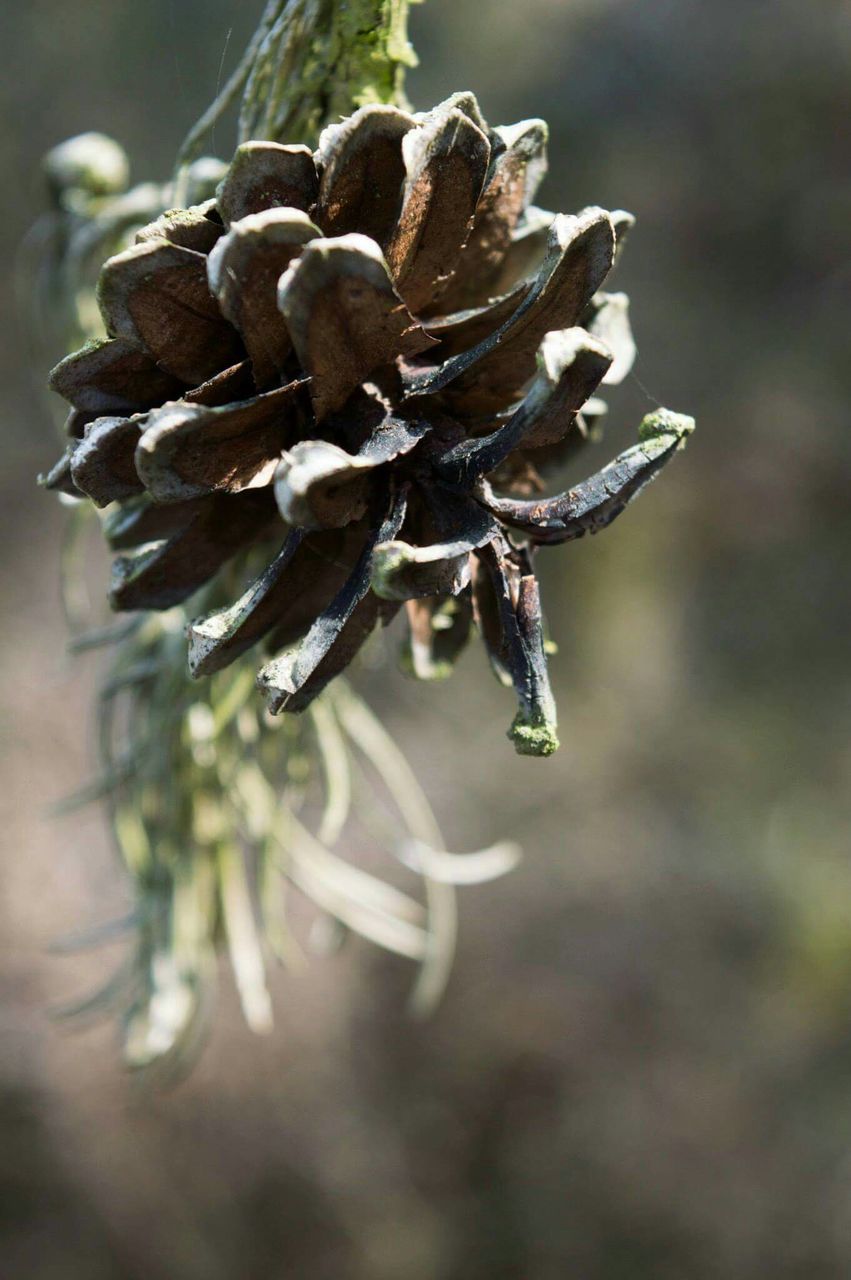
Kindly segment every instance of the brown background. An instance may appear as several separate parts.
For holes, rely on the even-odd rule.
[[[131,149],[137,178],[165,176],[180,136],[214,92],[228,26],[230,67],[260,6],[219,0],[2,0],[0,159],[3,174],[2,373],[2,735],[0,953],[0,1274],[7,1280],[275,1280],[562,1280],[843,1277],[851,1274],[851,872],[849,857],[848,464],[848,157],[851,9],[841,0],[431,0],[413,22],[424,66],[410,82],[420,108],[456,88],[473,87],[492,122],[543,114],[552,124],[552,172],[541,199],[551,207],[628,206],[640,218],[618,282],[631,293],[641,361],[613,406],[605,454],[623,446],[652,399],[698,416],[699,434],[660,482],[605,537],[549,553],[543,572],[565,746],[551,762],[517,761],[502,734],[512,709],[473,647],[453,683],[435,690],[367,672],[360,681],[417,764],[456,848],[476,847],[502,834],[523,839],[527,862],[510,880],[464,895],[461,953],[446,1002],[431,1024],[412,1027],[402,1015],[406,966],[360,945],[275,984],[277,1033],[257,1040],[242,1027],[227,975],[213,1043],[192,1076],[168,1094],[140,1095],[120,1071],[113,1027],[68,1035],[46,1019],[48,1005],[94,983],[112,955],[60,960],[46,950],[58,932],[121,913],[126,892],[96,813],[51,826],[42,810],[89,773],[91,662],[65,659],[56,584],[62,513],[32,482],[53,454],[50,424],[33,382],[9,285],[16,246],[41,204],[37,162],[46,147],[79,130],[104,127]]]

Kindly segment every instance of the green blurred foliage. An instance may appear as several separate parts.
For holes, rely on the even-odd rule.
[[[418,106],[471,86],[492,121],[542,114],[552,125],[551,175],[542,197],[551,207],[626,206],[639,216],[617,283],[631,293],[640,363],[613,403],[604,452],[615,453],[657,399],[698,417],[699,434],[660,482],[606,536],[546,555],[543,573],[565,747],[551,762],[517,760],[502,734],[508,707],[474,648],[451,684],[422,690],[378,665],[359,680],[417,766],[458,848],[521,837],[528,861],[511,879],[465,897],[461,954],[445,1007],[425,1026],[403,1021],[404,966],[359,946],[277,982],[278,1032],[256,1041],[241,1027],[230,991],[212,1043],[194,1074],[171,1093],[136,1098],[119,1074],[109,1028],[69,1038],[46,1021],[47,1004],[98,975],[111,955],[69,961],[46,955],[49,940],[72,926],[121,914],[125,896],[97,815],[51,828],[41,810],[84,775],[90,668],[64,663],[56,584],[61,512],[31,482],[53,453],[50,421],[15,313],[10,282],[17,243],[40,209],[39,155],[64,135],[106,128],[130,149],[136,179],[165,177],[179,141],[243,46],[259,7],[216,0],[33,0],[3,12],[0,153],[5,180],[0,401],[6,453],[2,476],[3,727],[0,1126],[0,1274],[19,1280],[179,1280],[307,1276],[314,1280],[669,1280],[845,1277],[851,1273],[851,938],[848,561],[849,365],[847,353],[851,12],[846,0],[490,0],[433,0],[413,14],[422,67],[409,84]]]

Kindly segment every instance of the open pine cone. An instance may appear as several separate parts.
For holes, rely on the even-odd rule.
[[[521,753],[550,754],[557,745],[533,558],[537,546],[567,541],[607,526],[680,447],[694,423],[664,410],[645,419],[638,443],[590,480],[554,498],[541,497],[543,475],[582,442],[602,404],[593,398],[599,383],[623,378],[634,356],[624,295],[599,293],[632,218],[593,207],[573,217],[546,214],[530,204],[545,170],[546,127],[540,120],[489,130],[472,95],[460,93],[425,116],[372,105],[324,131],[318,150],[253,141],[240,146],[214,201],[164,215],[103,268],[98,297],[108,336],[65,359],[52,374],[52,386],[71,403],[68,450],[46,484],[112,508],[104,525],[116,559],[110,597],[117,610],[162,610],[188,600],[234,558],[261,570],[236,601],[195,620],[189,627],[189,663],[196,676],[211,674],[263,639],[275,653],[257,676],[273,711],[300,711],[347,665],[379,621],[386,623],[405,605],[409,624],[408,666],[420,678],[445,674],[476,622],[499,678],[515,687],[520,705],[510,733]]]

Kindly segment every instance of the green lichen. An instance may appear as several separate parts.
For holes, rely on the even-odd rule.
[[[695,421],[692,417],[662,408],[645,416],[640,425],[638,435],[641,442],[657,438],[662,435],[674,435],[683,440],[695,430]]]
[[[555,723],[545,719],[530,720],[519,711],[509,730],[508,736],[513,741],[517,754],[538,757],[547,757],[554,754],[560,748]]]

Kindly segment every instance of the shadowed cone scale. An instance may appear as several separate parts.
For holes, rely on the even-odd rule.
[[[624,294],[600,292],[633,219],[592,207],[572,216],[550,214],[532,204],[546,168],[546,125],[537,119],[491,130],[471,94],[461,93],[421,117],[387,106],[368,106],[323,132],[317,149],[253,141],[240,146],[214,201],[163,215],[102,269],[98,297],[108,338],[88,345],[55,368],[51,385],[71,403],[67,451],[45,484],[107,508],[105,534],[116,552],[110,598],[117,610],[163,610],[191,599],[229,601],[189,624],[189,663],[196,677],[216,672],[262,640],[270,657],[257,676],[272,711],[301,711],[349,663],[375,627],[407,611],[407,667],[421,679],[445,675],[476,625],[500,681],[515,688],[519,708],[510,731],[519,752],[544,756],[557,749],[556,714],[547,674],[534,556],[540,546],[568,541],[607,526],[682,446],[693,420],[662,409],[643,420],[638,443],[590,479],[555,497],[544,497],[544,479],[585,443],[604,408],[597,387],[624,378],[635,355]]]

